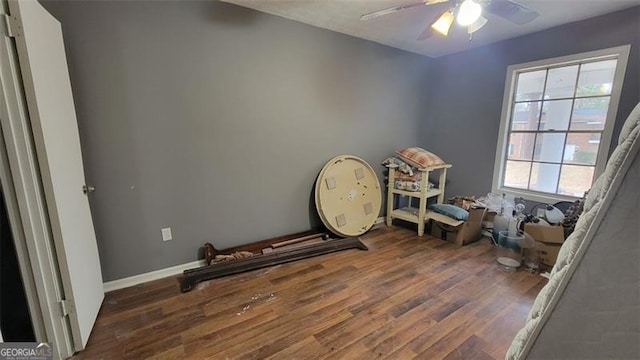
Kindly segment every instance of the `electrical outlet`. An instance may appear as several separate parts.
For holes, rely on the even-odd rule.
[[[162,236],[162,240],[165,241],[173,240],[172,239],[172,233],[171,228],[164,228],[162,229],[161,230]]]

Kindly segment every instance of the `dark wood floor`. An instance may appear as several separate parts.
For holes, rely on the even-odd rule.
[[[181,294],[176,278],[168,278],[108,293],[86,349],[77,355],[77,359],[171,359],[190,358],[235,359],[239,358],[310,359],[314,358],[351,359],[389,358],[394,359],[502,359],[514,335],[522,325],[534,298],[547,280],[525,272],[505,273],[495,265],[495,250],[487,241],[461,247],[426,236],[419,239],[412,230],[385,226],[362,237],[370,251],[350,250],[202,283],[189,293]]]

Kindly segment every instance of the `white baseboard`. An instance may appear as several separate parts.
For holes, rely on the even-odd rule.
[[[185,270],[203,266],[207,263],[204,259],[202,260],[195,261],[188,263],[179,265],[150,272],[111,281],[103,283],[104,293],[133,286],[143,283],[168,277],[180,274]]]
[[[154,271],[132,276],[103,283],[104,293],[133,286],[143,283],[164,278],[167,277],[177,275],[181,273],[185,270],[203,266],[207,263],[204,259],[171,267]],[[375,224],[380,224],[385,222],[385,217],[380,217],[376,219]]]

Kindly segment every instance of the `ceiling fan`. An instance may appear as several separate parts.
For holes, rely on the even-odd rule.
[[[450,6],[441,12],[425,29],[418,37],[417,40],[424,40],[430,37],[434,32],[447,36],[454,20],[461,26],[465,26],[471,39],[472,34],[484,26],[489,20],[481,14],[485,11],[503,18],[513,23],[520,25],[525,24],[532,21],[541,14],[537,11],[526,7],[510,0],[422,0],[422,1],[395,6],[362,15],[360,20],[368,20],[393,13],[398,11],[421,6],[427,6],[439,4],[447,4]]]

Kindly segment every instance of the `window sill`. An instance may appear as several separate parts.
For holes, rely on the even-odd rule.
[[[492,188],[492,193],[500,194],[504,193],[519,198],[521,197],[527,200],[547,204],[552,204],[563,201],[574,201],[582,197],[577,197],[564,195],[544,193],[528,190],[505,187]]]

